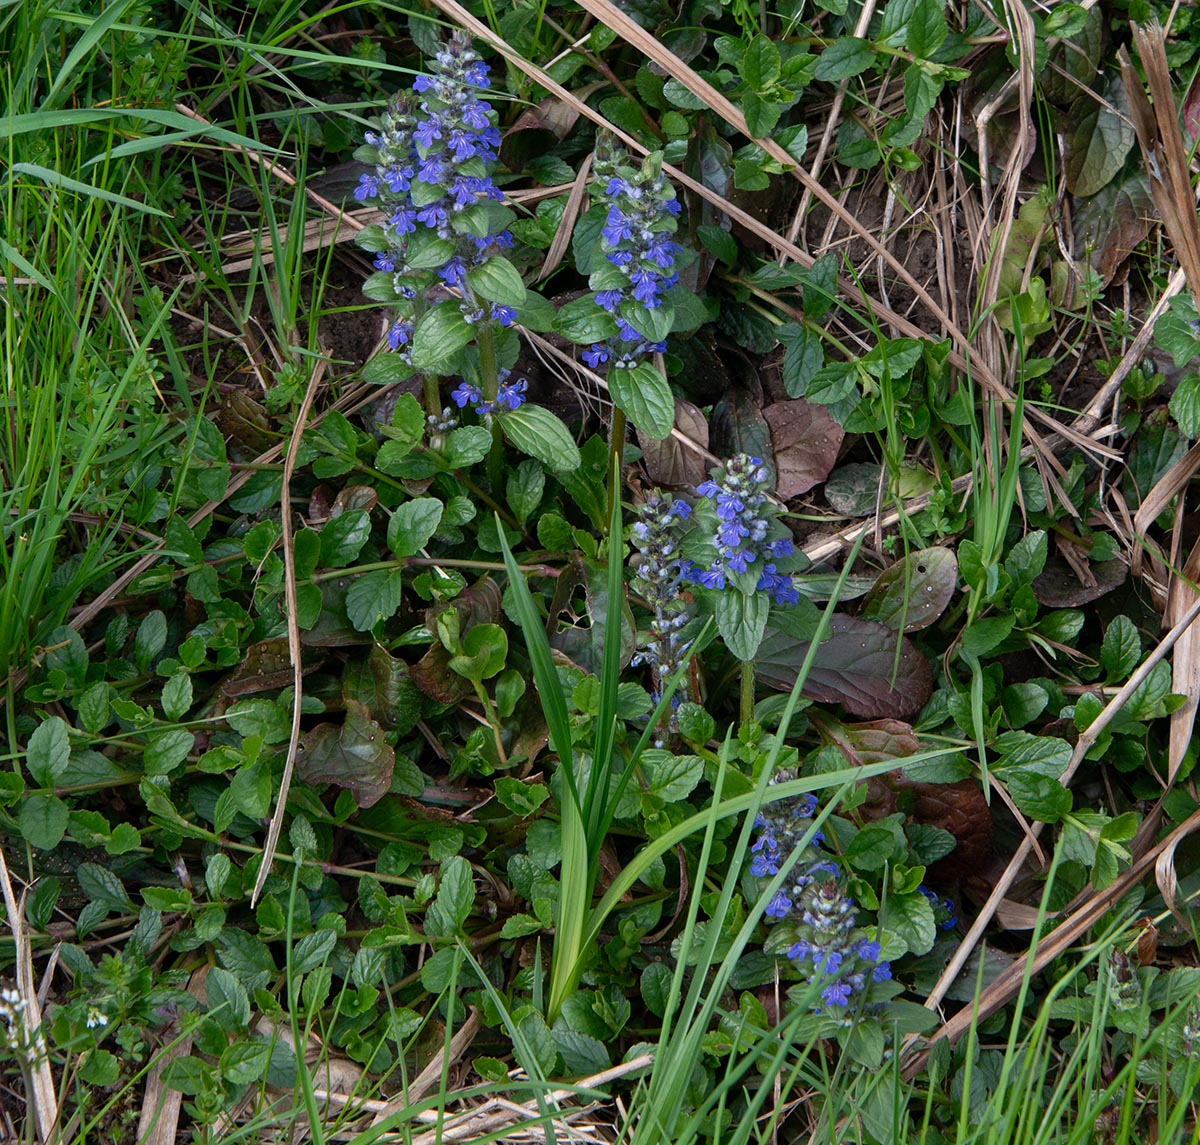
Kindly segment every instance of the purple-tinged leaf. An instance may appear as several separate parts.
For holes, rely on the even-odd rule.
[[[770,429],[777,471],[777,495],[784,500],[803,494],[825,481],[836,462],[845,432],[823,406],[798,399],[775,403],[763,410],[762,414]]]
[[[837,614],[832,618],[830,636],[821,646],[805,684],[804,695],[819,702],[838,703],[853,714],[872,719],[903,716],[919,709],[932,694],[932,671],[928,661],[906,638],[898,636],[882,624]],[[769,627],[755,659],[757,678],[783,691],[791,690],[809,645]]]

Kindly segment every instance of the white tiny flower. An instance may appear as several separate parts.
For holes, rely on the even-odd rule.
[[[92,1029],[105,1027],[108,1023],[108,1019],[105,1013],[97,1007],[93,1006],[88,1009],[85,1024],[87,1028]]]

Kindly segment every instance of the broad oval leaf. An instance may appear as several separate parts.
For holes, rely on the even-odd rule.
[[[614,367],[608,373],[608,386],[613,400],[637,429],[656,439],[664,439],[670,435],[675,419],[674,396],[666,379],[652,366],[645,362],[632,368]]]
[[[1136,141],[1136,136],[1128,115],[1128,106],[1123,85],[1117,76],[1103,87],[1104,103],[1090,92],[1077,99],[1069,114],[1070,126],[1067,133],[1067,152],[1065,158],[1065,176],[1068,190],[1076,197],[1087,197],[1100,191],[1119,173]]]
[[[346,699],[346,720],[340,727],[331,723],[321,723],[303,736],[296,760],[296,775],[300,781],[309,784],[331,783],[351,791],[360,807],[370,807],[390,789],[395,760],[394,752],[387,742],[384,731],[371,717],[365,706],[353,699]]]
[[[477,295],[496,303],[516,307],[523,305],[526,298],[526,289],[520,275],[514,266],[506,258],[494,256],[468,273],[468,281]]]
[[[579,468],[581,461],[579,449],[563,423],[557,416],[540,406],[525,404],[516,410],[507,412],[499,419],[505,436],[519,449],[540,461],[556,472],[567,472]]]
[[[774,403],[761,411],[770,429],[777,472],[777,495],[784,500],[806,493],[827,478],[835,463],[844,437],[844,431],[831,416],[826,407],[799,399]]]
[[[837,614],[832,618],[830,637],[820,646],[803,690],[805,696],[821,702],[840,703],[850,713],[872,719],[903,716],[920,709],[932,694],[932,671],[928,660],[906,639],[881,624]],[[810,645],[769,627],[754,659],[758,678],[784,692],[791,689]]]
[[[416,369],[439,373],[451,373],[455,357],[472,339],[474,332],[463,316],[457,301],[444,301],[423,315],[416,326],[413,337],[412,363]]]
[[[894,631],[912,632],[926,628],[940,617],[952,599],[957,583],[957,562],[953,552],[947,548],[935,547],[912,553],[881,573],[863,602],[862,619],[880,622]]]

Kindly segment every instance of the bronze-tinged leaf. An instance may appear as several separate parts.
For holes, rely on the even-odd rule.
[[[1128,570],[1126,565],[1118,559],[1089,564],[1088,569],[1095,584],[1083,584],[1076,573],[1066,561],[1057,556],[1049,558],[1043,571],[1031,584],[1039,604],[1054,608],[1077,607],[1101,598],[1124,583]]]
[[[927,659],[904,637],[877,623],[837,614],[831,620],[831,635],[819,648],[803,690],[805,696],[822,702],[839,703],[850,713],[870,719],[901,716],[917,711],[932,695],[932,670]],[[783,691],[789,691],[807,654],[808,644],[775,629],[768,628],[755,662],[757,678]]]
[[[953,552],[947,548],[933,547],[910,554],[882,572],[863,602],[861,618],[881,623],[896,631],[912,632],[923,629],[936,622],[952,600],[957,584],[957,561]]]
[[[410,679],[427,695],[441,704],[456,703],[472,693],[471,682],[449,669],[451,655],[440,642],[435,641],[421,659],[409,668]],[[426,611],[426,625],[430,632],[437,633],[437,616],[447,608],[457,609],[460,622],[460,632],[464,635],[469,628],[477,624],[498,623],[501,617],[501,596],[499,588],[490,577],[484,577],[462,593],[450,604],[432,607]]]
[[[725,458],[744,453],[771,461],[771,439],[770,430],[762,414],[760,397],[742,386],[735,386],[713,409],[710,426],[711,451],[719,457]]]
[[[279,637],[258,642],[248,646],[242,663],[221,682],[221,694],[231,698],[284,688],[294,683],[287,637]],[[318,669],[325,660],[322,654],[315,653],[306,658],[303,671],[306,675]]]
[[[838,738],[843,740],[854,754],[856,762],[863,765],[910,756],[920,750],[920,743],[910,724],[896,719],[883,719],[841,726],[837,732]]]
[[[296,776],[303,783],[312,785],[330,783],[351,791],[360,807],[370,807],[389,791],[395,762],[394,752],[379,724],[372,720],[364,705],[355,700],[346,700],[346,719],[341,726],[323,722],[302,737],[296,759]]]
[[[1090,251],[1090,264],[1100,277],[1104,286],[1110,284],[1132,253],[1149,233],[1156,211],[1145,174],[1141,171],[1133,171],[1123,178],[1112,181],[1094,196],[1074,204],[1073,233],[1076,251]]]
[[[657,441],[638,430],[636,436],[643,455],[643,463],[652,482],[657,486],[678,487],[701,484],[708,475],[708,463],[701,452],[689,447],[672,435]],[[676,398],[675,428],[706,450],[709,444],[709,433],[707,421],[698,407],[685,399]]]
[[[1159,929],[1149,917],[1142,917],[1135,924],[1142,929],[1138,939],[1137,948],[1138,964],[1143,967],[1152,965],[1156,962],[1158,955]]]
[[[1075,101],[1067,116],[1065,171],[1066,184],[1070,193],[1083,198],[1095,194],[1112,181],[1122,168],[1137,139],[1129,120],[1129,109],[1125,89],[1118,77],[1114,75],[1104,84],[1100,96],[1087,91]]]
[[[392,657],[381,645],[375,644],[366,660],[355,657],[346,664],[342,674],[342,697],[347,700],[355,700],[365,705],[371,716],[389,731],[405,735],[414,728],[422,713],[423,695],[410,677],[409,665],[401,659]]]
[[[954,836],[957,844],[955,851],[931,867],[930,874],[934,880],[943,883],[957,880],[966,875],[981,870],[992,856],[995,842],[995,829],[990,808],[977,780],[970,778],[947,784],[926,783],[911,780],[901,771],[887,774],[885,780],[897,791],[901,803],[912,821],[942,828]]]
[[[349,485],[338,492],[330,511],[330,517],[336,517],[348,511],[355,510],[372,511],[378,503],[378,493],[373,487],[365,485]]]
[[[836,462],[845,432],[832,417],[825,406],[798,399],[773,403],[761,412],[770,429],[777,473],[777,494],[783,501],[803,494],[825,481]]]
[[[279,435],[271,431],[271,422],[264,408],[243,389],[229,390],[215,416],[215,422],[226,439],[229,456],[234,460],[247,461],[260,455],[279,443]]]

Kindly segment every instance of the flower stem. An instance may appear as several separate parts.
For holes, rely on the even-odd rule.
[[[480,361],[480,382],[485,398],[490,401],[495,401],[499,386],[499,373],[494,330],[490,322],[484,321],[477,326],[476,344]],[[489,483],[494,494],[499,495],[503,473],[504,449],[503,433],[498,419],[494,415],[489,419],[492,438],[492,444],[487,458],[486,467]]]
[[[753,661],[741,661],[740,670],[740,719],[743,724],[747,723],[753,719],[755,700],[755,677]]]
[[[439,380],[438,375],[422,374],[423,392],[427,414],[433,417],[438,417],[442,408],[440,393]]]
[[[608,472],[608,510],[605,520],[605,526],[612,519],[613,509],[621,494],[621,482],[620,475],[622,471],[623,453],[627,424],[625,413],[614,405],[610,430],[610,444]]]

